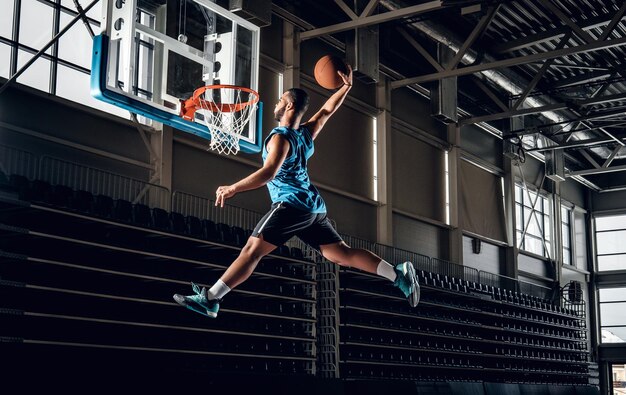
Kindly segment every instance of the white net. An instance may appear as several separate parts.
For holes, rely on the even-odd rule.
[[[211,135],[210,149],[225,155],[231,154],[236,155],[240,149],[239,141],[249,121],[256,112],[258,97],[257,92],[244,90],[238,87],[221,86],[207,87],[199,98],[198,105],[196,112],[200,114]]]

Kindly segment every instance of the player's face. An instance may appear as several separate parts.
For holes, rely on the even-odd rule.
[[[280,122],[286,110],[286,107],[289,102],[286,93],[284,93],[276,104],[274,110],[275,120]]]

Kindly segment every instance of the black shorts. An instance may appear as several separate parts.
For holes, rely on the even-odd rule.
[[[289,206],[282,202],[272,204],[270,211],[266,213],[256,226],[252,234],[253,237],[263,236],[263,240],[276,246],[281,246],[293,236],[298,236],[301,240],[319,251],[320,245],[336,243],[343,240],[333,227],[325,213],[312,213],[300,210]]]

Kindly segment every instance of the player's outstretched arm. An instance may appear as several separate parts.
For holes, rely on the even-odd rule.
[[[232,197],[239,192],[256,189],[265,185],[273,179],[282,165],[288,154],[290,145],[287,139],[283,136],[279,134],[275,134],[267,144],[268,155],[263,167],[236,183],[228,186],[221,186],[217,188],[215,206],[223,207],[225,200]]]
[[[340,71],[337,71],[344,83],[325,103],[316,114],[315,114],[303,125],[307,126],[312,135],[312,138],[315,139],[322,129],[329,118],[342,104],[352,86],[352,69],[350,65],[348,65],[348,75]]]

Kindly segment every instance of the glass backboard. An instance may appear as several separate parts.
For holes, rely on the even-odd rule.
[[[91,90],[94,97],[121,107],[150,119],[205,138],[211,139],[211,131],[204,125],[201,111],[191,121],[181,118],[181,103],[192,96],[195,89],[208,85],[234,85],[258,90],[259,51],[259,27],[227,10],[222,1],[214,2],[207,0],[103,0],[102,32],[94,40],[91,82]],[[242,152],[252,153],[260,152],[262,104],[243,131],[240,143]]]

